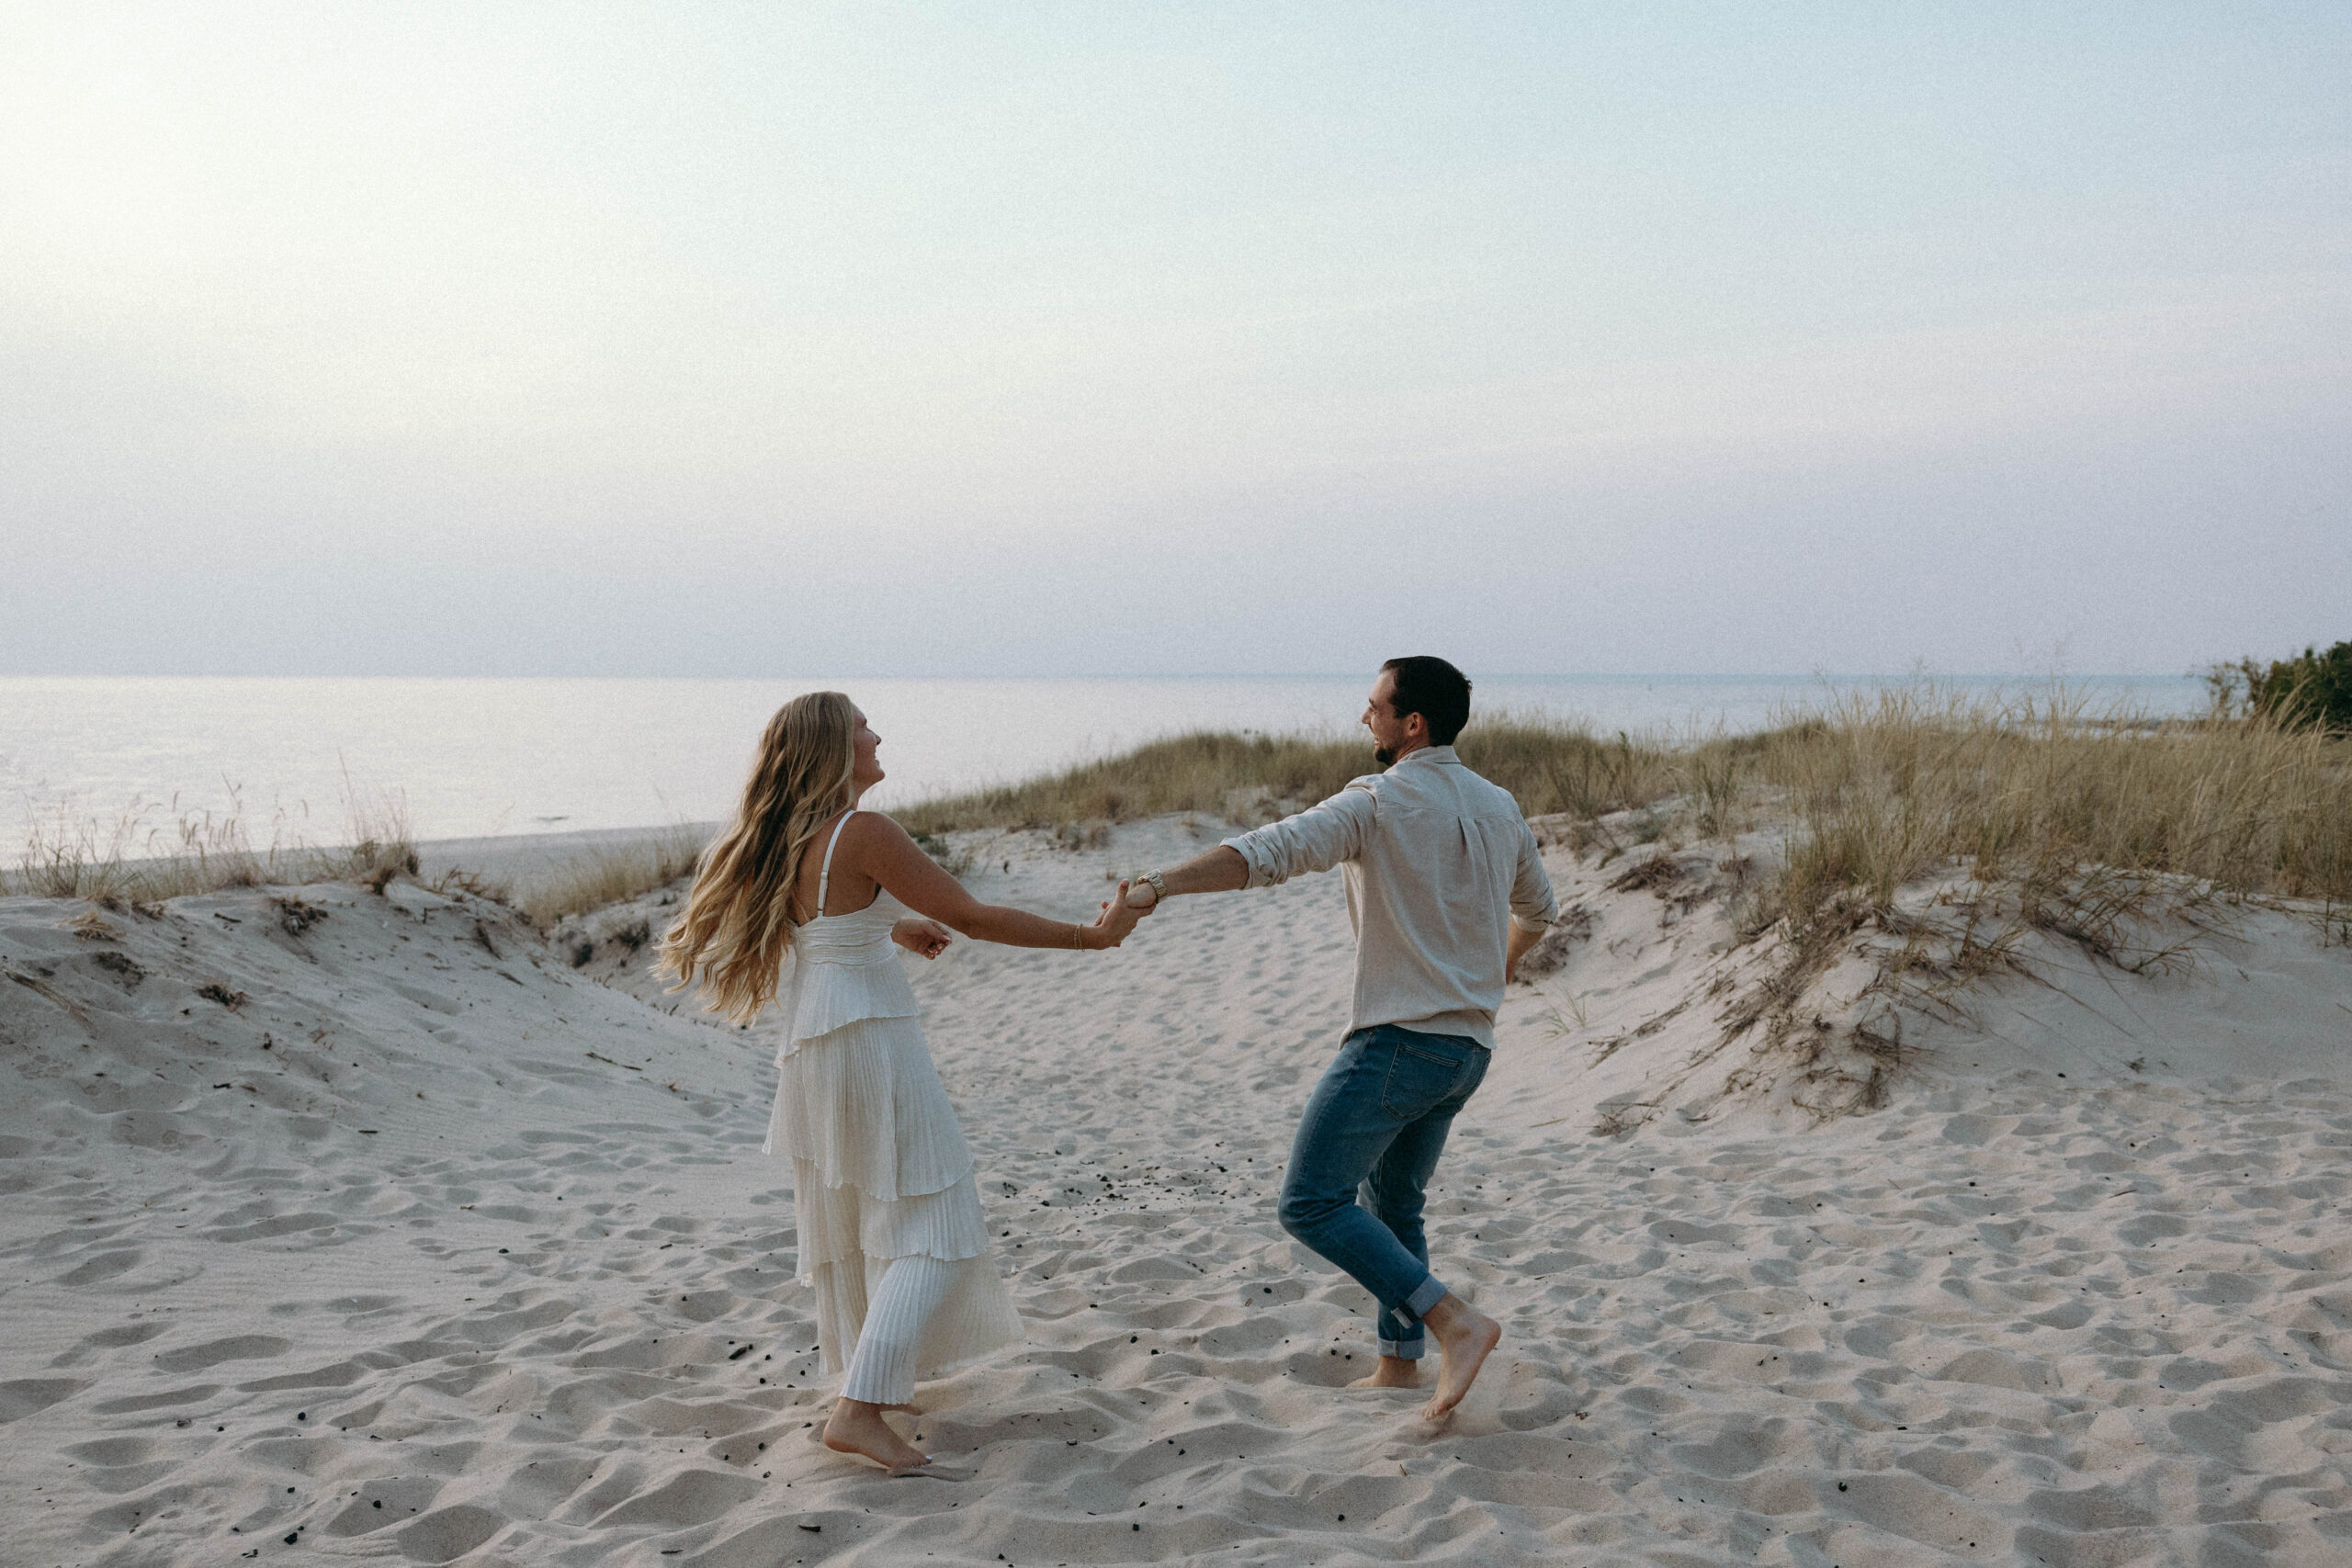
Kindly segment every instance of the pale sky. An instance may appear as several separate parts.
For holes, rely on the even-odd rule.
[[[2314,5],[103,5],[0,6],[0,673],[1001,674],[1356,671],[1396,651],[1442,651],[1478,671],[2182,671],[2212,659],[2352,637],[2352,8]]]

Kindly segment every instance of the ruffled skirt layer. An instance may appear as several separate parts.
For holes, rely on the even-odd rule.
[[[956,1275],[944,1302],[927,1322],[919,1352],[918,1377],[935,1377],[1023,1337],[1018,1317],[990,1257],[968,1149],[914,1017],[877,1017],[854,1021],[817,1037],[801,1039],[779,1062],[779,1089],[770,1125],[768,1150],[792,1161],[798,1226],[797,1276],[815,1292],[821,1361],[828,1374],[843,1371],[864,1325],[869,1298],[892,1259],[921,1255],[951,1264]]]

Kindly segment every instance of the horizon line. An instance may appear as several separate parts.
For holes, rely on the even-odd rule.
[[[0,671],[0,681],[419,681],[440,682],[536,681],[779,682],[815,680],[916,682],[1243,681],[1360,679],[1363,671],[1329,671],[938,674],[847,673],[836,671],[729,675],[648,673],[633,674],[475,673],[107,672]],[[1871,681],[2002,680],[2061,682],[2086,680],[2202,680],[2202,671],[2159,672],[2142,671],[2019,671],[1914,669],[1906,671],[1497,671],[1467,673],[1474,683],[1479,680]]]

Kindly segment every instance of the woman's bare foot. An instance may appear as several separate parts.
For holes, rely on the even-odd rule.
[[[875,1408],[888,1413],[921,1414],[920,1407],[911,1401],[876,1404]],[[826,1407],[829,1416],[832,1408],[841,1402],[838,1397]]]
[[[1442,1355],[1442,1371],[1436,1393],[1421,1409],[1421,1417],[1433,1424],[1443,1420],[1462,1400],[1501,1337],[1499,1325],[1450,1293],[1422,1316],[1423,1325],[1438,1340]]]
[[[1419,1384],[1419,1361],[1383,1355],[1374,1372],[1347,1384],[1351,1389],[1417,1388]]]
[[[889,1471],[902,1471],[930,1464],[930,1457],[908,1443],[884,1421],[881,1405],[843,1398],[836,1401],[824,1429],[823,1445],[832,1451],[863,1455]]]
[[[841,1402],[838,1397],[823,1408],[822,1413],[828,1418],[810,1429],[808,1435],[808,1441],[819,1446],[824,1446],[831,1427],[830,1418],[833,1410],[839,1407]],[[921,1415],[919,1407],[911,1402],[881,1404],[873,1407],[885,1412]]]

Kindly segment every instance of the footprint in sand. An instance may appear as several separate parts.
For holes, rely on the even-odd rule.
[[[63,1401],[89,1386],[85,1381],[67,1379],[28,1379],[0,1382],[0,1425],[15,1422]]]
[[[160,1354],[154,1359],[155,1368],[165,1372],[179,1373],[200,1371],[232,1360],[273,1359],[293,1348],[292,1340],[268,1336],[241,1335],[205,1342]]]

